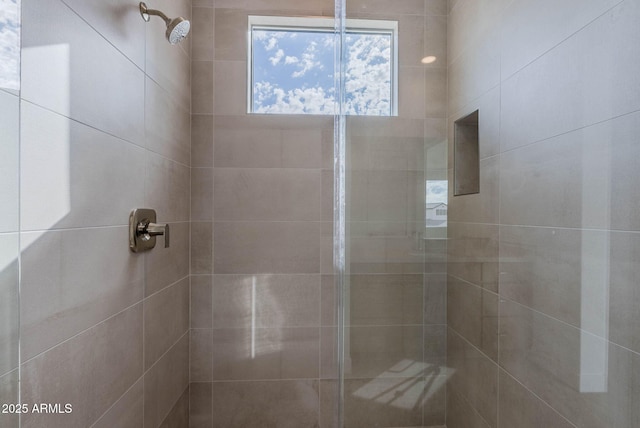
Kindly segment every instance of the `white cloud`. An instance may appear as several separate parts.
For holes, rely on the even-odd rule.
[[[305,75],[306,73],[315,68],[319,68],[322,69],[323,67],[322,63],[316,59],[316,55],[318,52],[317,43],[312,41],[309,44],[302,55],[301,59],[298,63],[298,71],[296,71],[290,75],[294,78],[299,78]]]
[[[390,90],[391,86],[390,57],[390,38],[376,35],[362,35],[349,47],[345,81],[345,86],[347,102],[346,108],[347,114],[388,115],[390,110],[391,96]]]
[[[286,56],[285,60],[285,64],[294,64],[299,62],[299,60],[297,57],[293,56]]]
[[[282,59],[285,55],[283,50],[281,49],[279,49],[275,54],[275,55],[269,58],[269,60],[273,66],[276,66]]]
[[[276,38],[273,37],[269,39],[267,43],[265,43],[265,50],[269,51],[273,49],[277,46],[278,42]]]
[[[335,108],[335,100],[333,95],[325,93],[324,89],[320,87],[305,88],[303,89],[299,88],[292,90],[285,90],[275,85],[265,82],[258,82],[254,90],[255,113],[280,114],[334,114]]]

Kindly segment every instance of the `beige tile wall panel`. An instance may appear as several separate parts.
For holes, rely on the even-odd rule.
[[[21,425],[25,427],[84,427],[89,426],[126,392],[129,388],[142,374],[142,305],[138,304],[87,330],[49,351],[22,363],[21,372],[21,395],[24,403],[71,403],[74,412],[65,414],[28,413],[23,415]],[[115,360],[119,364],[111,364]]]
[[[142,71],[95,31],[68,7],[59,1],[27,3],[22,11],[22,21],[21,94],[22,98],[38,105],[139,145],[144,145],[144,89],[144,75]]]

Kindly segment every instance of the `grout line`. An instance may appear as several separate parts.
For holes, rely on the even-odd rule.
[[[517,383],[524,389],[532,395],[543,403],[550,409],[573,427],[577,428],[577,426],[568,419],[552,406],[545,400],[521,382],[513,375],[504,368],[499,366],[499,373],[501,371],[511,378]]]
[[[580,27],[575,31],[568,35],[553,46],[544,52],[516,70],[516,71],[506,77],[504,81],[508,81],[521,71],[548,54],[552,51],[559,47],[594,23],[610,13],[614,9],[620,6],[625,0],[619,0],[618,2]]]
[[[108,413],[115,407],[118,402],[136,386],[139,382],[143,382],[143,375],[142,375],[137,379],[132,383],[132,384],[121,396],[117,398],[111,406],[105,411],[91,424],[89,428],[91,428],[95,427],[98,422]]]
[[[501,303],[511,303],[519,306],[547,319],[560,323],[564,326],[590,336],[601,341],[605,342],[609,345],[617,347],[640,357],[640,350],[635,350],[631,349],[612,341],[608,337],[604,337],[594,333],[568,323],[543,312],[537,309],[533,308],[511,299],[503,297],[499,297]]]
[[[640,113],[640,109],[632,111],[617,115],[606,118],[595,122],[583,125],[577,128],[570,129],[535,141],[526,143],[517,147],[511,148],[503,151],[499,154],[505,154],[538,144],[550,141],[559,137],[565,136],[576,132],[581,131],[623,118],[627,116],[631,116]]]

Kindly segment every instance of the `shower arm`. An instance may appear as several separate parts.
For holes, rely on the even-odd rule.
[[[146,22],[150,22],[150,16],[153,15],[158,16],[164,20],[167,25],[169,25],[171,21],[171,19],[167,17],[164,13],[158,10],[152,9],[147,8],[146,4],[143,2],[141,2],[139,8],[140,6],[140,12],[143,18]]]

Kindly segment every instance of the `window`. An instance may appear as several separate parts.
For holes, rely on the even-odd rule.
[[[248,101],[248,113],[277,114],[334,114],[335,100],[334,77],[334,20],[330,18],[306,18],[249,16]],[[397,22],[376,20],[347,20],[347,30],[345,38],[345,90],[345,112],[350,115],[391,116],[397,115]]]

